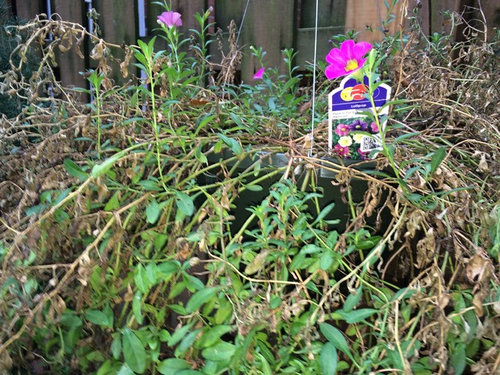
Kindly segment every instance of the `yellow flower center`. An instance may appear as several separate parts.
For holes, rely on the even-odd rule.
[[[345,67],[345,71],[348,72],[356,69],[360,66],[359,65],[357,61],[358,60],[353,59],[348,61]]]

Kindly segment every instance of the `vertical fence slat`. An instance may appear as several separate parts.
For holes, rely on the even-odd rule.
[[[240,38],[244,56],[241,65],[241,75],[243,81],[250,81],[255,72],[262,67],[250,53],[249,46],[253,45],[257,47],[261,46],[267,53],[263,63],[268,67],[278,66],[284,71],[284,64],[282,59],[281,50],[285,48],[289,48],[293,46],[294,4],[293,0],[253,0],[249,4],[247,18],[243,26],[242,36]]]
[[[267,53],[264,60],[265,67],[279,66],[283,71],[284,65],[281,54],[282,49],[292,47],[294,38],[294,0],[252,0],[249,4],[238,44],[243,47],[243,59],[241,63],[241,77],[243,81],[249,82],[255,72],[260,66],[250,53],[249,46],[262,47]],[[236,22],[237,28],[241,26],[246,1],[220,0],[216,2],[216,23],[225,33],[231,20]]]
[[[345,27],[346,5],[346,0],[319,0],[318,27],[318,42],[317,55],[318,61],[322,61],[332,46],[329,41],[333,35],[344,33]],[[301,0],[300,7],[296,10],[300,15],[300,23],[297,29],[295,47],[298,53],[296,64],[302,66],[309,62],[313,62],[314,46],[315,6],[317,0]]]
[[[495,32],[494,28],[500,29],[500,1],[495,1],[489,0],[491,1],[483,1],[482,6],[483,12],[487,22],[488,34],[489,38],[493,37]],[[482,20],[482,14],[478,18]]]
[[[452,24],[449,20],[449,18],[445,16],[445,12],[449,11],[452,12],[459,12],[460,10],[461,0],[439,0],[441,1],[430,0],[429,6],[430,10],[430,33],[450,33]]]
[[[57,60],[59,65],[60,79],[64,86],[69,86],[86,87],[86,82],[82,75],[78,73],[85,70],[85,60],[78,56],[73,47],[71,50],[65,53],[57,53]],[[76,4],[71,3],[66,0],[54,0],[54,12],[59,14],[63,20],[85,25],[84,17],[85,13],[83,7],[84,3]],[[85,54],[84,49],[81,53]]]
[[[109,42],[121,45],[127,45],[136,44],[137,38],[137,22],[136,1],[126,0],[95,0],[94,6],[100,15],[98,23],[102,32],[102,38]],[[112,64],[113,72],[112,76],[116,83],[121,83],[123,80],[118,64]],[[125,56],[125,49],[113,49],[113,56],[121,61]]]
[[[347,0],[346,18],[345,23],[346,30],[354,30],[359,32],[359,40],[367,41],[371,42],[380,40],[383,38],[384,32],[383,23],[388,16],[388,10],[383,0]],[[388,31],[391,32],[397,31],[400,22],[397,18],[396,21],[389,24]],[[394,10],[398,14],[398,6]]]
[[[15,12],[18,18],[23,19],[32,19],[38,14],[42,13],[44,8],[42,4],[42,0],[17,0],[16,3],[16,7]]]

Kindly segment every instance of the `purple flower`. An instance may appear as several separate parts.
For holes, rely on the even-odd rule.
[[[358,147],[357,151],[360,156],[362,160],[366,160],[369,159],[369,152],[364,152],[359,148]]]
[[[350,130],[350,128],[348,125],[340,123],[335,130],[335,134],[339,135],[340,136],[344,136],[348,134]]]
[[[338,155],[342,157],[345,157],[349,155],[349,147],[344,147],[338,144],[337,143],[334,147],[334,152]]]
[[[163,24],[167,27],[169,28],[182,26],[181,14],[177,12],[171,11],[166,11],[161,14],[161,15],[157,17],[158,23]]]
[[[374,122],[372,122],[370,126],[372,134],[373,133],[378,133],[379,131],[378,125]]]
[[[326,57],[326,60],[329,64],[325,70],[325,74],[329,80],[340,77],[341,76],[350,74],[362,68],[366,60],[364,57],[368,51],[373,47],[369,42],[362,42],[356,43],[352,40],[346,40],[341,44],[340,49],[334,48],[330,51]]]
[[[367,123],[364,122],[358,119],[359,120],[357,120],[349,125],[350,130],[353,131],[365,131],[369,128],[368,127]]]
[[[262,68],[260,69],[254,74],[253,79],[256,80],[261,80],[263,79],[263,75],[265,71],[265,68]]]

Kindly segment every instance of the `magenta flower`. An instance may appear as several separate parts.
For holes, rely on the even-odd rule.
[[[340,77],[341,76],[350,74],[362,68],[366,60],[364,57],[368,51],[373,47],[369,42],[362,42],[356,43],[352,40],[346,40],[341,44],[340,49],[334,48],[330,51],[326,57],[326,60],[329,64],[325,70],[325,74],[329,80]]]
[[[350,130],[350,127],[347,125],[342,123],[338,125],[334,132],[338,135],[340,136],[344,136],[348,134]]]
[[[265,68],[262,68],[260,69],[254,74],[253,79],[256,80],[261,80],[263,79],[263,75],[265,71]]]
[[[349,155],[349,147],[344,147],[338,144],[337,143],[334,147],[334,152],[338,155],[342,157],[345,157]]]
[[[166,11],[161,14],[161,15],[157,17],[158,21],[158,23],[163,24],[167,27],[169,28],[182,26],[181,14],[177,12],[171,11]]]
[[[372,133],[378,133],[379,131],[378,125],[374,122],[372,122],[370,126]]]

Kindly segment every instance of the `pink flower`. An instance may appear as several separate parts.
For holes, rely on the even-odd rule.
[[[253,79],[256,80],[261,80],[263,79],[263,75],[265,71],[265,68],[262,68],[260,69],[254,74]]]
[[[158,23],[163,24],[167,27],[169,28],[182,26],[181,14],[177,12],[171,11],[166,11],[161,14],[161,15],[157,17],[158,21]]]
[[[352,40],[346,40],[341,44],[340,49],[334,48],[330,51],[326,57],[326,60],[329,64],[325,70],[325,74],[329,80],[340,77],[341,76],[350,74],[362,68],[366,60],[364,57],[368,51],[373,47],[369,42],[362,42],[356,43]]]
[[[342,157],[348,156],[349,154],[349,147],[344,147],[338,144],[334,146],[334,152],[338,155]]]
[[[344,136],[348,134],[350,130],[350,128],[348,125],[344,124],[339,124],[335,130],[335,134],[339,135],[340,136]]]
[[[378,133],[379,131],[378,125],[374,122],[372,122],[370,126],[372,133]]]

